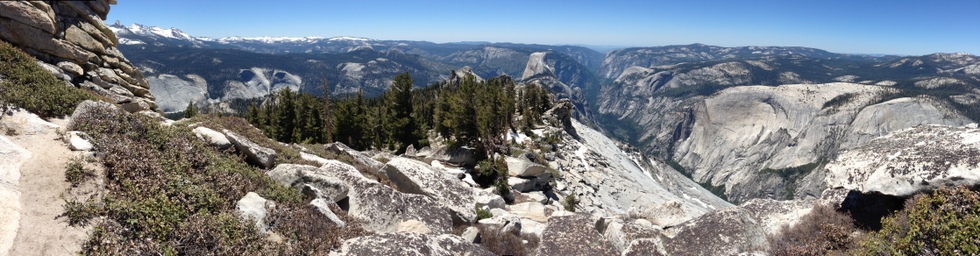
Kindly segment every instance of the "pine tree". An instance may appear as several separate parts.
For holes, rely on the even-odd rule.
[[[325,98],[323,115],[322,117],[324,125],[323,124],[326,143],[333,143],[334,122],[330,114],[330,98],[329,85],[325,76],[322,76],[321,80],[324,93],[324,100]]]
[[[402,153],[407,146],[413,144],[417,144],[418,140],[415,135],[416,124],[414,119],[411,115],[413,111],[412,98],[412,90],[413,80],[407,72],[396,76],[390,89],[386,96],[385,103],[387,110],[388,122],[386,130],[390,132],[389,149],[395,150],[398,154]]]
[[[197,115],[198,114],[198,110],[197,109],[194,105],[193,102],[190,102],[186,108],[183,115],[183,118],[191,118]]]
[[[260,112],[259,108],[255,102],[251,102],[248,108],[246,116],[246,120],[253,125],[260,129],[260,130],[265,128],[261,125],[262,121],[261,119],[260,121]]]
[[[294,102],[295,101],[294,94],[291,90],[287,88],[280,91],[278,96],[276,98],[276,118],[274,121],[278,127],[273,137],[278,141],[286,143],[292,143],[293,134],[296,127],[295,119],[296,113]]]

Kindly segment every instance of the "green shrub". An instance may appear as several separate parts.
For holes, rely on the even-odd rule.
[[[78,186],[82,182],[86,179],[94,176],[94,174],[84,168],[83,162],[81,158],[73,158],[68,161],[66,167],[65,176],[67,181],[74,187]]]
[[[483,219],[492,218],[493,216],[493,214],[488,211],[483,209],[479,207],[476,207],[476,212],[478,221],[479,220]]]
[[[862,254],[871,255],[975,255],[980,254],[980,193],[963,187],[948,189],[940,189],[929,195],[920,195],[906,201],[904,209],[882,220],[882,229],[864,241]]]
[[[562,202],[562,204],[565,210],[574,212],[579,203],[579,201],[577,197],[573,194],[569,194]]]
[[[72,113],[77,105],[87,99],[94,99],[92,95],[72,86],[68,86],[49,72],[45,70],[36,63],[36,59],[6,42],[0,41],[0,76],[3,80],[0,84],[0,108],[5,108],[7,104],[13,104],[45,118],[65,116]]]
[[[74,226],[87,224],[90,220],[101,212],[101,206],[97,204],[94,199],[90,199],[83,202],[72,200],[65,200],[63,207],[64,212],[63,216],[67,217],[70,225]]]

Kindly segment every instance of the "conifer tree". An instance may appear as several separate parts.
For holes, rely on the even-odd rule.
[[[334,122],[330,114],[330,98],[329,85],[325,76],[322,76],[321,79],[322,86],[324,93],[324,100],[325,98],[323,115],[322,117],[324,125],[323,124],[326,143],[333,143]]]
[[[191,101],[186,108],[183,115],[183,118],[190,118],[196,116],[198,113],[198,111],[196,107],[194,106],[193,101]]]
[[[277,141],[288,143],[292,143],[293,134],[295,127],[295,118],[296,114],[294,102],[294,93],[289,89],[287,88],[280,91],[276,98],[275,118],[274,121],[278,129],[275,130],[274,137]]]
[[[418,140],[415,135],[415,120],[411,115],[413,111],[412,98],[412,90],[413,80],[407,71],[396,76],[390,89],[385,98],[385,103],[387,110],[388,123],[386,129],[390,133],[389,148],[400,154],[409,144],[417,144]]]

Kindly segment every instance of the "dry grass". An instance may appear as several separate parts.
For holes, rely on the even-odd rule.
[[[532,235],[524,235],[526,234],[517,235],[500,231],[502,227],[498,226],[484,225],[480,225],[480,244],[484,246],[493,253],[500,255],[514,255],[516,256],[531,255],[540,242],[538,238]]]

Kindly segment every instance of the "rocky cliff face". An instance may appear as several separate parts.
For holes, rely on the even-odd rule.
[[[594,119],[588,99],[596,94],[598,89],[598,81],[586,67],[576,62],[568,56],[549,51],[544,52],[537,52],[530,54],[521,79],[524,84],[538,84],[545,88],[558,99],[568,99],[574,104],[575,110],[574,114],[576,118],[590,124]]]
[[[90,1],[0,1],[0,40],[7,41],[39,59],[44,67],[61,79],[70,82],[75,86],[87,88],[116,102],[131,112],[157,109],[147,83],[142,73],[131,64],[116,47],[118,43],[118,39],[103,21],[116,0],[97,0]]]
[[[823,189],[815,182],[809,185],[792,183],[808,179],[802,176],[822,177],[822,172],[818,167],[827,157],[835,154],[837,150],[862,145],[871,139],[898,130],[924,124],[963,125],[972,122],[950,110],[944,105],[928,98],[902,98],[875,104],[873,96],[884,88],[843,83],[832,84],[734,87],[720,92],[697,103],[693,110],[694,122],[689,136],[680,140],[673,156],[681,165],[690,170],[695,181],[725,184],[731,200],[738,202],[757,197],[782,198],[805,195],[816,196]],[[826,106],[827,102],[844,94],[854,95],[850,101],[839,106]]]
[[[818,197],[822,190],[823,165],[842,150],[860,146],[874,138],[898,130],[924,124],[964,125],[977,119],[978,95],[974,87],[980,83],[975,71],[979,59],[970,54],[937,54],[914,57],[863,57],[828,53],[805,48],[765,47],[722,48],[699,45],[629,49],[611,52],[603,66],[604,74],[616,76],[614,83],[603,84],[595,101],[597,118],[607,131],[655,156],[675,162],[701,184],[724,186],[726,193],[733,202],[743,202],[752,198]]]

